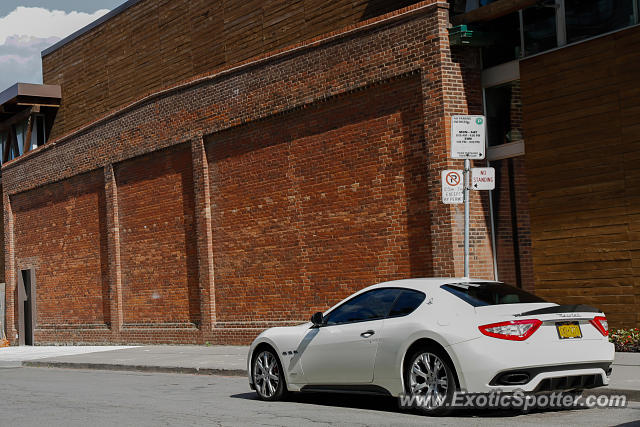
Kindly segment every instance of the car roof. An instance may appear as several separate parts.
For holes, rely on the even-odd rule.
[[[469,278],[461,277],[441,277],[439,278],[419,278],[403,279],[383,282],[369,286],[353,293],[343,300],[337,303],[324,312],[325,314],[331,311],[345,301],[363,293],[374,289],[400,287],[399,288],[415,289],[427,293],[436,291],[441,286],[446,284],[463,283],[496,283],[496,281],[484,279]]]
[[[461,283],[496,283],[492,280],[461,277],[447,277],[449,278],[440,277],[438,278],[419,278],[403,279],[384,282],[367,287],[363,291],[379,288],[394,287],[400,287],[425,291],[432,290],[446,284]]]

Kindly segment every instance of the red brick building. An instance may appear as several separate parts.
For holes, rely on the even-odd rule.
[[[540,97],[532,87],[552,70],[554,53],[515,59],[519,75],[503,82],[504,68],[488,68],[485,58],[492,42],[481,41],[482,25],[520,13],[526,2],[499,1],[479,8],[470,2],[404,1],[267,2],[130,0],[98,21],[42,53],[45,87],[61,87],[61,98],[6,98],[17,106],[5,120],[11,130],[3,140],[4,274],[6,285],[6,332],[12,343],[128,342],[185,343],[246,343],[267,326],[297,323],[358,289],[380,281],[419,276],[462,276],[463,207],[441,203],[440,171],[462,165],[449,157],[448,137],[451,114],[487,114],[490,126],[506,114],[509,118],[508,140],[488,149],[500,181],[496,192],[472,192],[471,276],[506,280],[554,299],[603,305],[619,325],[638,323],[636,315],[625,315],[638,292],[638,249],[627,234],[626,261],[604,257],[609,269],[625,272],[623,279],[581,273],[579,286],[560,260],[572,256],[557,242],[572,214],[591,222],[607,216],[605,206],[575,214],[576,203],[589,197],[583,193],[570,203],[574,210],[551,204],[559,219],[545,218],[549,190],[540,174],[548,176],[547,155],[558,163],[571,144],[557,152],[544,151],[549,141],[537,127],[557,97]],[[39,109],[47,143],[29,145],[33,132],[14,128],[17,113],[35,123]],[[626,209],[618,224],[632,234],[637,228],[637,198],[622,196]],[[578,237],[595,236],[575,260],[585,266],[601,253],[599,234],[577,233]],[[596,39],[596,43],[633,43],[639,32],[634,28]],[[524,157],[523,140],[530,131],[534,157]],[[465,22],[479,26],[475,36],[455,25]],[[509,87],[508,112],[504,113],[504,94],[491,89]],[[637,179],[637,171],[629,164],[629,180]],[[560,50],[586,49],[584,42]],[[546,261],[550,253],[558,263]]]

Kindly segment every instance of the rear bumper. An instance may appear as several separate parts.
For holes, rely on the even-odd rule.
[[[571,369],[571,365],[566,365],[565,367],[537,374],[531,377],[526,383],[515,385],[507,385],[501,384],[491,385],[490,383],[488,390],[493,390],[510,391],[521,390],[527,392],[549,392],[579,390],[603,386],[608,384],[608,379],[605,369],[598,368],[590,369]]]
[[[614,356],[614,345],[604,340],[586,340],[579,342],[558,342],[546,343],[502,341],[487,336],[450,346],[450,351],[458,372],[461,388],[469,392],[511,391],[520,390],[527,392],[560,391],[591,388],[607,385]]]

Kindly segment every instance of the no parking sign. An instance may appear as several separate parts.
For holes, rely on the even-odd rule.
[[[442,201],[446,204],[459,204],[464,202],[464,195],[463,170],[444,170],[441,175],[442,187]]]

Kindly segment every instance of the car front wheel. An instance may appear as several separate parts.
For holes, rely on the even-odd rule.
[[[415,407],[425,414],[435,416],[444,415],[450,411],[450,406],[456,386],[453,371],[447,358],[439,351],[426,348],[416,350],[409,356],[404,371],[404,381],[406,394],[414,397],[413,403]]]
[[[286,390],[284,376],[278,359],[274,352],[269,349],[265,349],[258,352],[254,357],[252,367],[253,384],[258,395],[262,400],[271,401],[280,400],[284,397]]]

